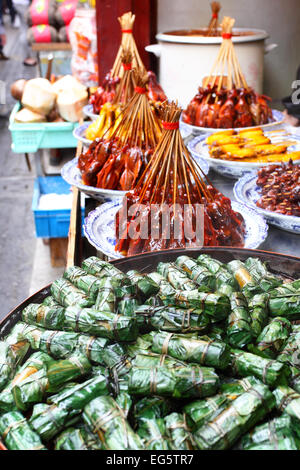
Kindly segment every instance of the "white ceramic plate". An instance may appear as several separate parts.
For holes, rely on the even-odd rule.
[[[62,166],[61,175],[65,181],[67,181],[70,185],[75,186],[81,191],[93,198],[102,202],[106,201],[110,201],[117,198],[123,197],[126,193],[126,191],[122,191],[106,189],[97,188],[92,186],[88,186],[83,184],[81,175],[80,171],[77,166],[78,162],[78,157],[66,163],[63,167]]]
[[[272,164],[280,164],[280,162],[259,163],[251,162],[241,162],[212,158],[209,154],[209,147],[204,140],[209,136],[205,135],[195,137],[186,145],[194,158],[204,158],[214,170],[224,176],[231,178],[237,179],[252,171],[257,170],[258,168]],[[290,151],[300,151],[300,137],[297,135],[291,135],[288,139],[297,142],[287,148]],[[271,141],[275,142],[278,136],[276,138],[272,137]],[[295,160],[294,163],[300,163],[300,160]]]
[[[84,227],[84,233],[89,241],[96,249],[112,259],[122,258],[123,256],[114,249],[116,241],[115,234],[115,216],[121,206],[122,200],[121,199],[103,204],[90,213],[85,220]],[[246,226],[245,244],[243,248],[249,248],[254,249],[259,247],[267,237],[268,227],[262,216],[261,216],[254,210],[240,203],[232,201],[232,208],[243,216]]]
[[[183,122],[181,114],[180,121],[180,126],[184,129],[185,127],[188,132],[188,130],[195,135],[197,135],[205,133],[205,134],[219,131],[226,130],[226,129],[209,128],[205,127],[196,126]],[[276,126],[282,123],[284,118],[283,113],[277,110],[272,110],[273,121],[263,125],[247,127],[248,130],[257,128],[268,129],[274,126]],[[237,131],[247,129],[244,127],[242,128],[235,128],[233,129]]]
[[[235,183],[234,190],[234,194],[236,199],[240,202],[247,205],[249,207],[254,209],[266,219],[268,223],[289,232],[296,233],[300,234],[300,217],[281,214],[263,209],[256,206],[256,201],[261,197],[260,188],[256,184],[257,176],[257,172],[252,172],[247,174],[240,179]]]
[[[95,114],[93,111],[93,105],[89,104],[85,106],[84,105],[83,110],[84,114],[88,117],[94,121],[95,120],[99,117],[99,114]]]
[[[89,145],[93,142],[85,137],[85,133],[87,129],[91,124],[91,121],[88,121],[86,122],[74,129],[73,134],[73,135],[77,140],[81,141],[84,145],[84,146],[89,147]]]

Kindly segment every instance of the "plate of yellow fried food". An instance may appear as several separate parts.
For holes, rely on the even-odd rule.
[[[237,131],[232,129],[224,130],[206,135],[198,136],[189,142],[188,147],[192,155],[196,158],[200,157],[206,159],[214,170],[223,175],[232,178],[239,178],[245,174],[258,168],[270,164],[277,164],[291,160],[296,163],[300,163],[300,138],[287,132],[285,128],[268,131],[259,128],[253,129],[245,129]]]

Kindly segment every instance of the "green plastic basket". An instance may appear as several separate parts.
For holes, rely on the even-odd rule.
[[[78,126],[78,123],[65,122],[47,123],[29,123],[27,124],[15,123],[15,115],[21,109],[21,104],[17,103],[12,110],[9,121],[9,128],[12,138],[12,150],[16,153],[33,153],[40,149],[47,148],[72,148],[77,146],[77,139],[74,138],[73,133],[74,128]]]

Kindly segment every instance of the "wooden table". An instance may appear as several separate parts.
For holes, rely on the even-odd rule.
[[[89,244],[85,237],[82,237],[82,226],[81,203],[81,192],[74,186],[72,187],[73,197],[73,201],[71,210],[67,252],[66,259],[66,267],[74,266],[75,265],[80,266],[83,259],[89,256],[96,255],[97,253],[96,249]],[[87,216],[90,211],[95,209],[99,202],[91,198],[86,197],[85,202],[85,216]],[[82,153],[82,142],[79,142],[76,150],[76,158]]]
[[[34,52],[42,52],[47,51],[51,52],[58,51],[70,50],[72,49],[70,43],[50,42],[52,43],[33,43],[31,47]]]
[[[82,234],[81,202],[81,192],[76,188],[72,186],[73,196],[73,202],[71,211],[67,253],[67,267],[75,265],[77,266],[81,266],[82,261],[89,256],[97,256],[103,259],[107,258],[95,249]],[[85,217],[100,204],[99,201],[86,196],[85,203]]]

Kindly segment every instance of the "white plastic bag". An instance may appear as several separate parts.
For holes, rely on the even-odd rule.
[[[97,46],[96,22],[94,9],[85,9],[77,9],[74,17],[70,24],[69,32],[69,36],[72,49],[72,59],[71,63],[72,73],[80,82],[86,86],[97,86],[98,82],[98,69]]]

